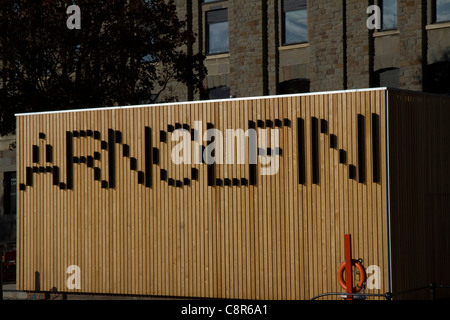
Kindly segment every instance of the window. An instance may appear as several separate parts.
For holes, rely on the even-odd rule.
[[[207,54],[215,54],[226,53],[229,51],[228,30],[228,9],[221,9],[219,10],[210,11],[206,13],[207,35]]]
[[[283,44],[286,45],[308,42],[307,25],[307,9],[306,0],[283,0]]]
[[[377,86],[381,87],[398,88],[400,87],[400,73],[398,68],[386,68],[388,69],[383,69],[376,72],[377,80]]]
[[[382,29],[384,30],[388,30],[397,29],[397,0],[382,0],[381,2],[382,18]]]
[[[310,92],[310,80],[308,79],[294,79],[290,80],[279,83],[279,94],[291,94],[302,93],[306,93]]]
[[[434,93],[439,94],[445,94],[450,95],[450,61],[446,61],[444,62],[437,62],[433,64],[426,66],[424,74],[424,92]]]
[[[16,172],[5,172],[4,175],[4,213],[7,214],[16,214]]]
[[[230,90],[230,88],[226,86],[220,86],[222,87],[213,88],[209,90],[209,97],[211,100],[222,99],[227,99],[231,97]]]
[[[443,22],[450,21],[450,0],[436,0],[434,4],[433,12],[434,16],[434,22]]]

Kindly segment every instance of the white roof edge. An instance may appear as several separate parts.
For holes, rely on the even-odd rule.
[[[330,94],[347,93],[357,92],[378,91],[385,91],[389,88],[385,87],[380,87],[378,88],[352,89],[348,90],[326,91],[320,92],[316,92],[293,94],[278,95],[262,96],[246,97],[238,98],[220,99],[214,100],[199,100],[195,101],[179,102],[156,104],[147,104],[139,105],[121,106],[107,107],[95,108],[77,109],[67,110],[47,111],[43,112],[21,113],[14,114],[17,117],[22,116],[37,115],[50,114],[67,113],[80,112],[101,111],[110,110],[129,109],[147,107],[174,106],[172,105],[186,105],[202,103],[231,102],[229,101],[244,101],[260,99],[280,98],[287,97],[307,96],[318,95]]]

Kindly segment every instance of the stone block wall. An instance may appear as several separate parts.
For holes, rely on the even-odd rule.
[[[421,91],[423,87],[422,79],[423,65],[423,59],[427,57],[423,55],[423,46],[427,43],[423,43],[425,28],[423,18],[423,10],[427,11],[422,4],[427,1],[419,0],[398,0],[398,4],[400,9],[398,12],[398,28],[400,31],[400,50],[399,55],[400,77],[400,87],[405,89]]]
[[[263,1],[260,0],[256,1],[229,1],[229,36],[230,58],[230,82],[231,94],[238,97],[257,96],[263,95],[264,80],[263,73],[264,64],[263,31]]]
[[[244,1],[226,0],[203,4],[201,0],[176,0],[180,16],[185,16],[190,12],[193,30],[198,36],[198,42],[193,45],[193,51],[204,50],[205,35],[204,16],[205,10],[220,6],[229,8],[229,54],[224,62],[209,58],[206,63],[210,73],[205,81],[206,87],[230,86],[232,95],[239,97],[277,94],[280,83],[294,79],[309,79],[311,92],[349,89],[366,88],[376,85],[377,71],[399,68],[399,88],[422,91],[424,86],[423,81],[423,73],[427,64],[448,60],[450,55],[447,44],[450,37],[450,25],[431,29],[430,13],[432,0],[398,0],[397,29],[386,33],[382,30],[374,32],[367,28],[366,23],[369,16],[366,11],[371,4],[379,4],[379,0],[318,0],[307,0],[308,8],[308,43],[303,46],[281,46],[283,12],[282,8],[283,0],[254,0]],[[188,89],[178,85],[171,88],[173,94],[178,94],[180,102],[189,99]]]
[[[346,1],[346,33],[347,37],[346,41],[347,47],[346,51],[347,55],[347,59],[346,63],[347,69],[347,89],[355,89],[365,87],[370,87],[371,76],[370,75],[373,68],[373,47],[371,47],[371,43],[373,43],[372,35],[366,24],[368,16],[366,13],[370,1],[355,0]]]
[[[311,92],[338,90],[343,90],[344,74],[344,60],[343,23],[344,14],[343,13],[343,1],[329,0],[318,1],[308,0],[308,23],[310,50],[310,59]]]

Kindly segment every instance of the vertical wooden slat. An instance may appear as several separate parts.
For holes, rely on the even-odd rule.
[[[25,233],[29,235],[26,243],[27,247],[26,252],[27,252],[28,262],[26,266],[27,280],[27,285],[32,291],[35,287],[34,285],[35,257],[35,253],[34,246],[35,242],[33,228],[34,223],[33,218],[35,213],[33,209],[32,204],[34,199],[33,192],[30,188],[27,195],[26,204],[24,207],[27,218],[27,230]],[[32,144],[31,137],[30,139],[32,130],[35,130],[32,124],[33,118],[29,117],[24,120],[24,130],[26,134],[24,138],[24,150],[26,162],[27,167],[31,166],[31,156],[30,149]],[[27,189],[29,187],[27,182]]]
[[[299,276],[297,267],[298,263],[298,241],[296,238],[298,235],[298,224],[297,220],[298,216],[297,199],[297,180],[298,176],[296,163],[297,153],[294,141],[294,132],[297,122],[293,113],[296,108],[293,104],[293,100],[291,97],[288,101],[287,108],[284,108],[283,119],[290,119],[290,123],[286,125],[285,131],[286,135],[283,145],[280,145],[280,149],[279,160],[287,158],[287,168],[289,173],[288,177],[289,181],[288,187],[289,195],[289,209],[288,213],[289,218],[288,222],[289,226],[289,257],[288,255],[289,271],[288,278],[292,279],[290,290],[287,287],[287,299],[295,299],[298,295],[298,276]]]
[[[386,167],[386,131],[385,122],[386,116],[385,111],[387,106],[385,104],[386,92],[382,93],[377,93],[377,113],[380,117],[380,182],[378,185],[377,196],[378,200],[377,207],[377,219],[378,233],[381,239],[377,248],[376,257],[377,265],[381,267],[381,272],[387,284],[388,279],[388,266],[387,259],[388,253],[383,250],[383,248],[388,248],[387,237],[388,239],[387,224],[387,219],[383,219],[383,214],[387,208],[386,195],[386,186],[387,182],[385,178],[387,176]]]
[[[24,239],[24,232],[23,228],[24,224],[23,207],[23,197],[21,194],[21,184],[23,180],[23,167],[22,150],[16,150],[16,159],[17,171],[16,176],[17,182],[16,189],[16,193],[18,197],[17,206],[17,239]],[[18,242],[16,248],[17,252],[16,256],[17,266],[16,281],[18,289],[22,290],[24,281],[23,276],[24,255],[23,246],[23,242]],[[23,119],[24,118],[20,117],[16,119],[16,129],[17,127],[16,136],[17,142],[19,145],[23,145],[22,135],[23,137]]]
[[[258,175],[258,169],[256,163],[253,167],[255,176],[256,184],[251,187],[253,199],[252,203],[254,208],[252,218],[253,218],[254,232],[253,240],[255,249],[254,252],[254,285],[253,287],[255,292],[253,297],[256,299],[260,298],[260,244],[259,240],[260,224],[260,216],[258,208],[259,200],[259,188],[257,188],[258,179],[260,179]],[[250,112],[251,112],[249,117],[252,122],[253,128],[256,132],[257,128],[256,126],[258,105],[259,101],[252,101],[252,106]],[[257,144],[255,147],[255,152],[257,152]]]
[[[366,146],[368,159],[367,176],[368,214],[365,220],[365,224],[372,224],[376,211],[376,186],[374,182],[375,178],[373,169],[375,165],[373,161],[373,130],[374,124],[372,120],[372,115],[375,111],[376,107],[373,94],[368,95],[361,95],[360,99],[365,102],[366,108],[367,125],[366,130]],[[373,261],[373,255],[374,249],[372,246],[374,242],[372,236],[374,232],[366,232],[364,235],[364,252],[368,252],[368,255],[366,259],[366,264],[369,261]],[[374,225],[374,229],[376,230],[376,225]]]
[[[295,140],[298,136],[297,132],[298,128],[297,115],[298,98],[290,98],[289,111],[287,117],[290,121],[290,130],[288,125],[283,126],[283,132],[288,134],[287,139],[290,143],[288,148],[286,140],[281,147],[280,162],[288,152],[292,155],[291,158],[292,165],[291,190],[293,194],[293,210],[291,214],[293,215],[291,240],[293,243],[293,251],[291,248],[291,263],[293,271],[293,278],[294,280],[291,299],[299,299],[300,295],[301,272],[300,268],[301,260],[301,233],[299,227],[299,222],[301,219],[299,204],[299,199],[300,193],[298,190],[299,181],[298,166],[299,157],[298,150]]]
[[[277,251],[276,264],[277,270],[275,283],[276,285],[277,299],[286,299],[286,282],[289,277],[284,271],[286,270],[286,264],[287,260],[286,253],[285,241],[283,241],[285,237],[285,224],[286,214],[285,205],[286,199],[283,195],[285,194],[285,180],[280,178],[285,174],[287,168],[286,164],[288,159],[284,158],[280,158],[280,170],[275,183],[275,197],[278,201],[277,205],[279,214],[275,214],[274,217],[277,225],[276,232],[276,253]],[[276,106],[274,117],[281,120],[284,118],[284,107],[290,102],[289,98],[284,98],[282,102]],[[285,152],[284,145],[286,138],[286,128],[282,128],[280,134],[280,146]]]
[[[311,177],[313,181],[312,190],[312,215],[313,241],[312,245],[313,251],[313,264],[316,266],[321,265],[320,256],[321,237],[319,229],[321,225],[319,220],[320,218],[320,179],[323,179],[323,175],[320,174],[321,155],[317,145],[318,143],[318,138],[313,136],[319,134],[318,122],[319,114],[319,96],[314,96],[311,100],[311,150],[311,164],[319,174],[319,177],[313,177],[318,173],[312,173]],[[322,270],[318,268],[313,268],[314,281],[314,285],[313,289],[315,293],[321,291],[322,281]],[[314,153],[316,153],[316,160],[314,157]],[[313,126],[313,117],[315,122]],[[314,182],[315,178],[318,181]]]
[[[161,180],[161,202],[162,206],[161,213],[163,215],[164,227],[164,231],[163,240],[164,244],[163,250],[164,254],[163,267],[164,272],[163,281],[164,295],[168,295],[170,291],[171,278],[170,271],[170,252],[169,247],[170,245],[169,238],[171,234],[169,218],[169,201],[167,196],[168,192],[168,185]],[[158,108],[159,110],[161,126],[160,130],[160,139],[165,139],[161,144],[161,168],[167,173],[169,157],[162,157],[163,154],[169,155],[167,148],[168,144],[169,134],[167,128],[166,108]],[[168,178],[166,177],[166,183]]]
[[[242,184],[242,179],[245,175],[244,166],[238,162],[236,157],[236,165],[238,170],[236,178],[239,179],[239,185],[237,189],[239,194],[237,201],[242,204],[237,208],[239,209],[238,218],[238,233],[238,242],[240,250],[239,255],[238,262],[238,266],[240,277],[239,281],[240,285],[239,297],[242,298],[247,296],[246,283],[246,276],[245,272],[246,268],[246,244],[244,230],[246,230],[245,218],[247,213],[245,205],[246,201],[245,196],[245,192],[246,186]],[[236,130],[245,128],[244,121],[245,120],[244,113],[244,102],[240,101],[236,112],[238,119],[234,129]],[[239,148],[239,144],[236,142],[236,149]],[[236,154],[237,157],[237,151]]]
[[[337,177],[339,165],[339,158],[337,130],[337,99],[336,95],[329,96],[329,103],[330,103],[328,119],[330,139],[332,134],[336,141],[333,141],[333,145],[329,144],[330,150],[330,170],[331,168],[330,177],[330,210],[331,238],[332,246],[330,254],[330,261],[337,261],[338,251],[338,244],[337,237],[339,234],[339,219],[337,216],[338,200],[337,193],[338,181]],[[332,268],[332,273],[331,290],[337,290],[336,278],[337,268],[338,268],[335,264]]]

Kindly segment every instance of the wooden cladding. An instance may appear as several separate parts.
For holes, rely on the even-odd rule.
[[[389,144],[390,214],[392,273],[392,292],[405,292],[398,299],[430,299],[429,290],[410,290],[423,287],[423,284],[433,283],[445,285],[450,283],[450,221],[449,217],[450,199],[450,98],[446,96],[430,95],[405,91],[388,91],[389,112]],[[437,299],[450,299],[450,290],[441,288],[437,294]]]
[[[18,258],[17,283],[20,290],[36,291],[36,274],[41,290],[168,296],[262,299],[308,299],[321,293],[341,291],[337,279],[337,270],[344,257],[344,234],[352,233],[354,258],[363,258],[365,266],[374,265],[381,267],[381,289],[366,292],[383,293],[388,290],[385,141],[385,90],[370,90],[311,95],[305,95],[100,110],[22,115],[17,116],[18,150]],[[226,129],[244,131],[244,162],[237,162],[239,144],[227,150]],[[67,267],[77,265],[81,271],[81,289],[67,290]],[[178,154],[185,156],[190,152],[190,163],[175,164],[171,156],[181,143],[188,147]],[[206,162],[205,153],[217,159],[226,159],[232,150],[235,162]],[[213,137],[205,133],[207,129],[217,130]],[[176,132],[187,139],[174,141]],[[221,141],[219,133],[223,133],[223,148],[217,148]],[[250,142],[253,136],[258,140],[254,148]],[[359,173],[354,177],[352,167]],[[267,171],[271,165],[276,171]]]

